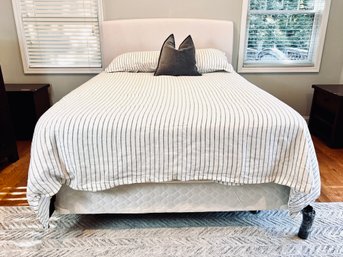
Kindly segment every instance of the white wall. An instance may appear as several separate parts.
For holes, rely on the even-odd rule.
[[[332,0],[331,8],[320,73],[282,74],[243,74],[244,77],[282,100],[304,115],[308,115],[311,103],[313,91],[311,87],[312,84],[329,83],[337,83],[342,82],[343,54],[343,35],[342,31],[343,17],[342,13],[343,9],[343,0]],[[235,25],[235,38],[233,58],[233,65],[236,66],[237,60],[242,0],[179,0],[169,1],[161,0],[103,0],[105,20],[116,19],[141,18],[168,17],[201,18],[232,20]],[[0,7],[0,61],[6,82],[16,82],[20,83],[27,82],[46,82],[52,84],[52,91],[53,101],[56,101],[94,75],[53,75],[49,74],[39,75],[25,75],[23,72],[11,3],[11,0],[1,0]]]

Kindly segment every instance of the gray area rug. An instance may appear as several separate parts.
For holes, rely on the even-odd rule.
[[[84,257],[93,256],[200,256],[235,256],[239,257],[284,256],[298,257],[303,256],[309,257],[316,256],[334,257],[343,256],[343,203],[315,203],[315,207],[317,214],[313,230],[308,240],[301,240],[296,236],[301,220],[300,215],[294,218],[289,217],[287,211],[263,211],[256,215],[246,212],[216,213],[172,214],[120,215],[53,215],[50,228],[46,230],[42,229],[29,207],[0,207],[0,256],[80,256]]]

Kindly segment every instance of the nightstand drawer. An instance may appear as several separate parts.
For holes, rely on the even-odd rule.
[[[318,107],[325,109],[329,111],[336,112],[336,111],[339,106],[339,98],[335,95],[328,93],[330,92],[322,91],[315,91],[314,98],[313,100]]]

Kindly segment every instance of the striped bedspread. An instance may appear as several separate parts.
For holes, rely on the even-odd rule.
[[[66,96],[45,113],[37,123],[32,144],[27,196],[30,204],[44,225],[48,224],[50,198],[58,192],[63,183],[77,190],[97,191],[108,189],[120,185],[136,183],[203,180],[210,180],[230,185],[265,183],[272,182],[290,187],[289,210],[295,213],[316,199],[320,193],[320,180],[317,160],[306,122],[300,115],[287,105],[247,81],[236,73],[209,73],[199,77],[180,77],[162,76],[154,77],[152,73],[101,73]]]

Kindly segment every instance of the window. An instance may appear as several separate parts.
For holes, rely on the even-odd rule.
[[[102,15],[101,13],[102,9],[100,0],[75,0],[71,1],[67,0],[12,0],[16,23],[18,36],[24,69],[25,73],[96,73],[101,71],[101,57],[99,25]]]
[[[320,64],[324,42],[326,27],[330,5],[330,0],[244,0],[241,27],[240,50],[239,54],[238,69],[239,72],[318,72]]]

